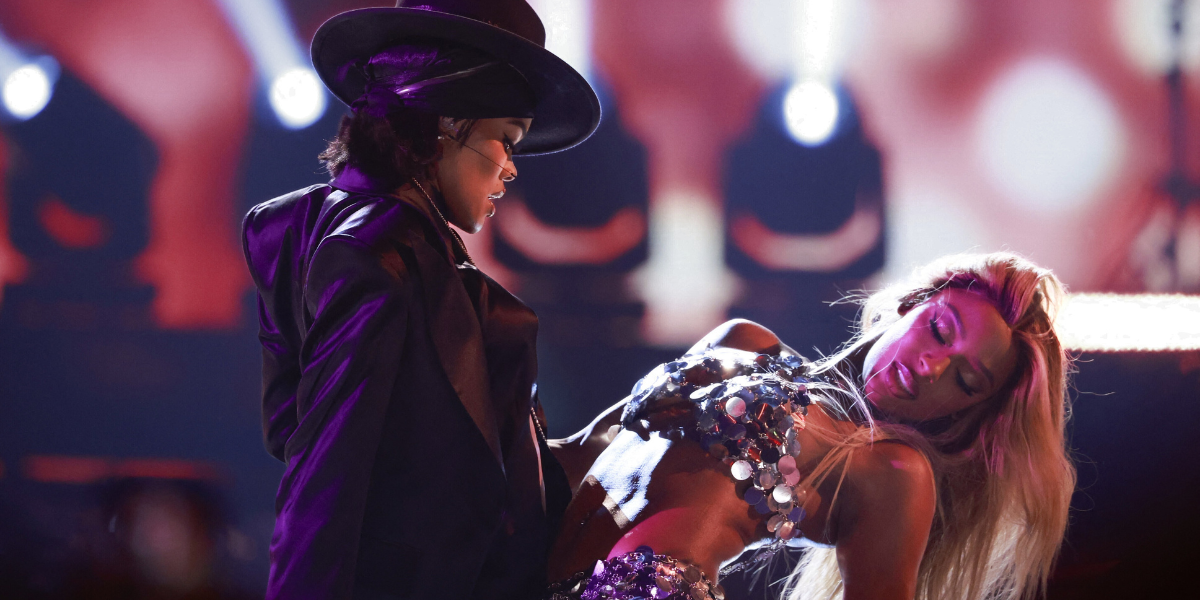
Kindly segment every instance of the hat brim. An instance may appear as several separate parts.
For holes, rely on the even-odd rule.
[[[406,8],[369,8],[344,12],[329,19],[316,32],[311,49],[313,66],[328,89],[348,106],[361,96],[367,82],[354,63],[417,36],[446,40],[479,49],[509,64],[526,78],[537,100],[532,126],[514,152],[526,156],[556,152],[575,146],[589,137],[599,124],[601,111],[597,95],[583,76],[559,57],[532,42],[498,27],[466,17],[430,10]]]

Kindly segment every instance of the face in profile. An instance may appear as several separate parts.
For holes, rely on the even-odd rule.
[[[488,118],[477,120],[468,137],[460,141],[452,133],[455,128],[464,125],[462,121],[454,122],[441,140],[441,156],[436,166],[435,178],[445,200],[448,212],[445,216],[452,224],[469,233],[475,233],[480,229],[485,218],[496,210],[493,202],[505,194],[505,182],[515,177],[517,172],[512,159],[513,148],[524,136],[532,122],[531,118]]]
[[[867,400],[886,416],[897,421],[916,422],[946,416],[975,405],[991,397],[1011,376],[1015,367],[1016,355],[1010,328],[990,301],[978,294],[958,289],[950,289],[911,309],[886,329],[869,350],[863,364],[864,382],[863,390]]]

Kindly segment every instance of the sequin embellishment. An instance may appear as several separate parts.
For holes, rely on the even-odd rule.
[[[622,426],[630,428],[655,404],[691,403],[702,445],[710,455],[728,465],[734,480],[750,482],[742,497],[761,515],[775,514],[768,521],[768,529],[782,541],[800,535],[799,523],[806,515],[802,506],[806,493],[799,485],[801,478],[795,460],[801,449],[796,434],[804,428],[807,408],[811,403],[807,385],[813,382],[799,357],[756,354],[721,348],[687,356],[659,366],[636,384],[622,415]]]
[[[626,600],[641,599],[664,600],[724,600],[724,591],[722,587],[711,582],[698,567],[689,562],[666,555],[656,555],[649,546],[641,546],[635,550],[619,557],[597,562],[591,573],[581,572],[569,579],[551,585],[547,599],[552,600]]]

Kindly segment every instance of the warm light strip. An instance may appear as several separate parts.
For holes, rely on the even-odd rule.
[[[1179,351],[1200,349],[1200,295],[1160,294],[1098,294],[1074,294],[1070,296],[1057,322],[1058,331],[1066,347],[1075,351],[1128,352]]]
[[[203,461],[163,458],[126,458],[122,459],[93,456],[30,455],[22,459],[23,473],[26,479],[43,483],[78,484],[88,484],[113,478],[141,478],[215,481],[221,478],[221,471],[216,465]]]

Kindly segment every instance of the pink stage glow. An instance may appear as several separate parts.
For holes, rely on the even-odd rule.
[[[205,2],[161,2],[154,0],[99,0],[83,3],[66,0],[15,0],[0,5],[0,17],[13,37],[42,46],[145,131],[160,150],[160,166],[151,190],[150,211],[151,227],[150,244],[138,261],[138,274],[155,287],[154,316],[162,327],[192,329],[234,327],[240,322],[241,296],[249,286],[238,242],[238,219],[233,203],[233,186],[248,121],[253,80],[252,68],[216,5]]]
[[[556,265],[581,264],[605,264],[624,254],[639,244],[646,234],[646,218],[639,209],[628,207],[620,210],[606,223],[598,227],[562,227],[549,225],[541,221],[516,197],[505,201],[503,211],[497,212],[495,225],[508,243],[533,260],[543,264]]]

